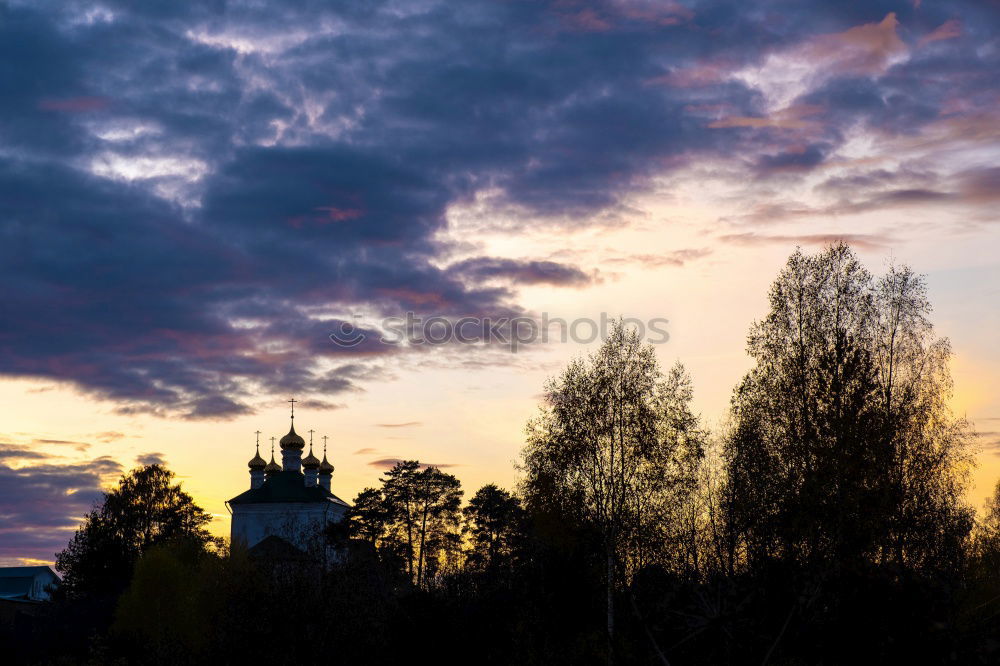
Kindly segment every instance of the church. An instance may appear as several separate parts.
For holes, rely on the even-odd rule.
[[[349,505],[331,492],[331,483],[334,467],[327,459],[325,435],[322,461],[313,455],[312,434],[310,430],[309,454],[302,458],[306,442],[294,429],[294,400],[290,400],[292,407],[290,431],[279,440],[282,462],[280,466],[274,460],[274,436],[272,442],[271,460],[267,463],[259,454],[259,434],[255,455],[249,462],[250,488],[226,502],[231,514],[231,542],[235,548],[247,548],[251,554],[286,559],[301,557],[328,560],[330,553],[327,534],[330,527],[342,521]]]

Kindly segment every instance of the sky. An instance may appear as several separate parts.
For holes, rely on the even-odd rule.
[[[622,316],[656,327],[656,353],[665,367],[682,360],[693,377],[696,408],[710,428],[724,423],[731,390],[751,364],[743,349],[748,326],[765,313],[767,288],[797,245],[813,252],[838,239],[849,242],[874,274],[901,263],[926,276],[936,331],[953,343],[954,410],[974,421],[979,449],[969,500],[978,507],[1000,477],[1000,24],[998,0],[882,2],[567,0],[150,2],[8,2],[0,10],[0,564],[51,562],[100,493],[124,471],[149,462],[164,462],[213,518],[212,531],[228,534],[227,500],[250,486],[246,467],[260,429],[263,456],[288,428],[288,399],[296,397],[296,430],[327,440],[335,493],[349,501],[397,459],[419,459],[458,475],[468,495],[487,482],[513,487],[526,422],[535,415],[546,378],[596,345],[591,322]],[[488,334],[497,321],[563,319],[576,336],[511,344]],[[443,337],[427,320],[472,321],[463,339],[434,344],[391,334],[409,314],[412,330]]]

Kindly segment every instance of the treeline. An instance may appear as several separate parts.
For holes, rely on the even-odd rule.
[[[260,561],[216,542],[203,531],[207,518],[158,466],[132,472],[86,522],[57,563],[66,580],[56,615],[19,633],[18,658],[39,663],[141,663],[198,662],[239,663],[730,664],[996,663],[1000,656],[1000,486],[981,521],[964,499],[974,452],[971,425],[950,413],[949,343],[934,335],[923,278],[902,267],[873,277],[844,244],[813,255],[795,252],[771,287],[769,313],[750,328],[746,347],[754,365],[734,390],[728,420],[712,433],[692,409],[692,380],[680,363],[663,372],[652,348],[621,323],[591,356],[574,361],[547,384],[538,415],[528,423],[517,488],[480,487],[466,502],[457,477],[414,461],[401,462],[356,497],[346,522],[325,536],[339,554],[333,567]]]

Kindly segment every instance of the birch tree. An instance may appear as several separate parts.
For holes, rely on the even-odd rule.
[[[690,382],[682,366],[675,367],[666,379],[660,369],[652,345],[644,345],[637,332],[618,321],[601,347],[590,358],[572,361],[561,375],[548,381],[542,413],[528,425],[528,442],[522,453],[524,477],[522,491],[530,505],[545,504],[559,512],[586,522],[600,534],[606,579],[606,624],[611,658],[615,630],[615,594],[639,567],[658,558],[662,544],[663,522],[673,516],[673,509],[693,488],[693,475],[702,454],[703,436],[697,418],[690,412]]]

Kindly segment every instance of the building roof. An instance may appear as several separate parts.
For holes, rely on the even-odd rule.
[[[248,553],[251,558],[272,561],[308,561],[312,559],[307,553],[278,536],[274,535],[269,535],[249,549]]]
[[[37,600],[35,586],[35,580],[40,574],[49,579],[49,585],[60,582],[58,576],[47,566],[23,566],[19,567],[0,567],[0,599],[13,600]]]
[[[0,567],[0,579],[5,578],[33,577],[40,573],[47,573],[54,578],[59,578],[48,565],[39,565],[36,566]]]
[[[296,471],[282,471],[273,473],[259,488],[248,490],[229,500],[229,504],[234,505],[265,503],[289,503],[300,502],[304,503],[323,502],[332,502],[346,507],[350,505],[320,486],[306,487],[304,483],[304,475]]]

